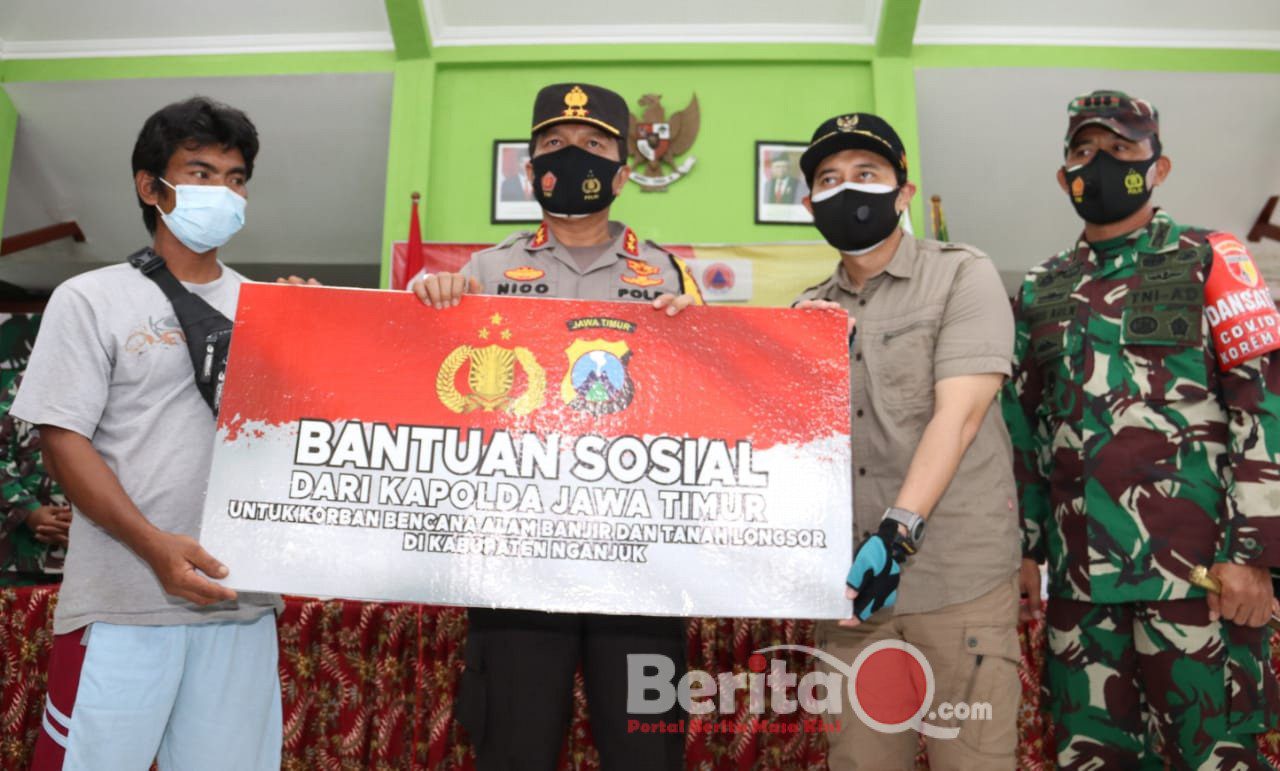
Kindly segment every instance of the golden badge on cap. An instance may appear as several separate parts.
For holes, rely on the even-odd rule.
[[[580,86],[576,85],[564,96],[564,101],[566,108],[563,112],[564,117],[587,117],[588,111],[585,107],[589,99],[588,95],[584,92]]]
[[[859,115],[847,115],[837,119],[837,128],[843,132],[850,132],[856,129],[859,121]]]

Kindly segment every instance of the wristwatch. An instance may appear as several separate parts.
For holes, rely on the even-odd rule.
[[[904,526],[908,533],[907,537],[911,542],[909,552],[914,553],[918,550],[923,540],[925,527],[925,519],[914,512],[902,508],[890,507],[884,513],[883,519],[894,521]]]

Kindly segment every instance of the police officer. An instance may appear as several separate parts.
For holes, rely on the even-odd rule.
[[[535,232],[518,232],[494,247],[475,253],[459,273],[422,276],[411,284],[419,299],[439,309],[457,304],[466,291],[500,295],[650,302],[656,310],[673,315],[691,304],[702,304],[700,293],[683,262],[651,241],[643,241],[628,226],[609,220],[609,207],[629,179],[625,147],[630,114],[621,95],[583,82],[544,87],[535,98],[527,173],[546,218]],[[627,655],[660,653],[673,661],[677,680],[685,671],[686,631],[682,618],[549,613],[471,608],[458,713],[476,748],[478,769],[555,769],[571,714],[574,670],[582,663],[593,733],[604,771],[683,769],[683,734],[641,731],[627,724]]]
[[[1275,498],[1280,436],[1280,316],[1245,247],[1228,233],[1188,227],[1151,205],[1152,190],[1166,180],[1172,167],[1160,144],[1157,110],[1148,102],[1116,91],[1096,91],[1071,101],[1059,184],[1085,224],[1077,244],[1030,271],[1016,300],[1016,367],[1002,405],[1014,446],[1023,524],[1023,589],[1038,612],[1040,601],[1039,563],[1047,559],[1049,576],[1047,686],[1059,768],[1269,768],[1257,751],[1255,735],[1276,724],[1274,680],[1264,625],[1274,605],[1266,566],[1280,564],[1280,511]],[[1220,598],[1187,581],[1193,566],[1206,566],[1222,587]]]

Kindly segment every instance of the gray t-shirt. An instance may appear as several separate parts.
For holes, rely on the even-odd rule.
[[[65,428],[88,437],[144,516],[162,530],[197,537],[215,438],[214,416],[198,391],[183,333],[170,303],[156,284],[126,263],[84,273],[61,284],[50,298],[12,413],[28,423]],[[202,608],[165,593],[148,565],[123,544],[74,508],[63,582],[55,618],[55,634],[65,634],[95,621],[142,625],[165,625],[253,619],[282,606],[277,595],[241,593],[237,601]],[[184,285],[226,316],[233,318],[243,277],[223,265],[221,277],[211,283]]]

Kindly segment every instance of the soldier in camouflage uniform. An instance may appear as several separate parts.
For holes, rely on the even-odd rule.
[[[0,323],[0,508],[0,585],[16,586],[59,581],[71,515],[65,499],[45,471],[41,462],[37,436],[30,426],[10,416],[9,409],[16,394],[21,370],[29,355],[40,317],[33,315],[13,315]]]
[[[1276,723],[1276,693],[1264,624],[1274,605],[1267,567],[1280,561],[1280,354],[1280,316],[1245,248],[1228,234],[1181,225],[1149,203],[1151,189],[1165,180],[1172,166],[1161,153],[1157,112],[1147,101],[1101,90],[1072,100],[1060,183],[1086,224],[1077,245],[1030,271],[1016,300],[1016,372],[1004,391],[1003,408],[1014,446],[1023,524],[1023,587],[1039,611],[1039,562],[1049,562],[1048,653],[1044,683],[1056,730],[1057,762],[1062,769],[1269,768],[1256,749],[1256,735]],[[1224,587],[1220,599],[1189,583],[1190,568],[1204,564]]]

